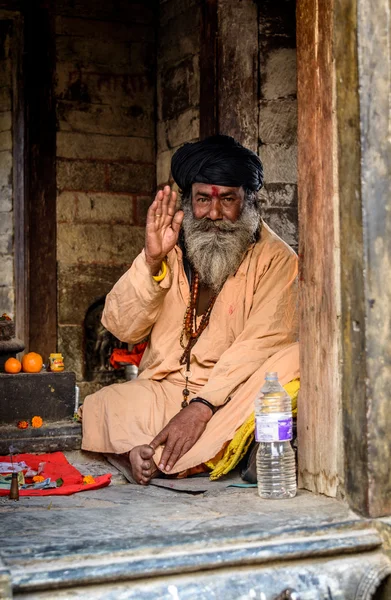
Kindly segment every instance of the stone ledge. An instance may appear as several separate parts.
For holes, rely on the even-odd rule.
[[[44,422],[54,422],[73,417],[75,402],[75,374],[71,372],[54,373],[42,371],[38,373],[0,374],[1,401],[0,406],[0,424],[14,424],[19,420],[28,420],[37,415],[41,416]]]
[[[17,453],[45,453],[58,451],[79,450],[81,447],[82,428],[80,423],[65,420],[47,424],[39,428],[30,428],[23,430],[18,429],[15,425],[0,425],[0,453],[6,456],[9,452],[9,446],[12,445],[17,449]]]

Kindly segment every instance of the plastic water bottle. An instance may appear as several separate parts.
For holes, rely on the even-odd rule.
[[[255,400],[255,437],[259,444],[256,460],[257,470],[258,492],[261,498],[277,499],[290,498],[296,496],[296,473],[295,456],[290,441],[292,437],[292,416],[291,399],[278,381],[278,373],[269,371],[265,376],[265,382]]]

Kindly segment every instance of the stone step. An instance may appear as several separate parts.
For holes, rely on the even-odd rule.
[[[9,425],[0,425],[0,455],[9,455],[9,448],[12,444],[16,449],[16,453],[45,453],[58,451],[77,450],[81,449],[81,424],[70,420],[64,420],[56,422],[48,423],[39,428],[18,429],[15,424]]]
[[[0,373],[0,425],[13,424],[20,420],[30,420],[34,416],[38,415],[46,422],[54,422],[66,419],[72,419],[75,407],[75,389],[76,381],[74,372],[66,372],[56,373],[43,371],[39,373],[26,373],[10,374]]]

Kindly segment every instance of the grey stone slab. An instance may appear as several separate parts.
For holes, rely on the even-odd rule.
[[[27,420],[35,415],[41,416],[44,421],[58,421],[64,418],[69,418],[73,416],[75,401],[75,374],[71,372],[65,372],[55,373],[43,371],[39,373],[28,373],[8,374],[0,373],[0,386],[2,402],[0,406],[0,423],[7,424],[20,420]]]
[[[383,540],[371,523],[359,518],[344,504],[335,500],[301,491],[293,500],[277,501],[260,500],[256,489],[223,489],[211,481],[211,491],[198,495],[182,495],[167,489],[123,484],[117,477],[116,485],[71,496],[23,497],[16,503],[0,497],[0,514],[3,530],[7,530],[7,537],[0,550],[0,556],[11,577],[15,598],[51,598],[55,587],[57,598],[172,598],[167,591],[176,588],[180,598],[247,598],[259,596],[237,595],[239,589],[248,594],[251,573],[253,589],[265,590],[266,583],[274,594],[266,597],[274,598],[281,583],[302,585],[302,590],[318,589],[314,587],[316,578],[321,582],[319,589],[349,590],[349,574],[354,580],[354,593],[364,573],[389,567],[379,549]],[[97,453],[74,452],[67,454],[69,460],[84,474],[97,475],[114,471]],[[348,594],[337,596],[348,600],[355,598]],[[329,598],[315,595],[304,598]],[[285,566],[285,559],[289,559],[289,570]]]
[[[19,453],[45,453],[68,450],[76,450],[81,448],[81,424],[70,421],[61,421],[57,423],[44,424],[41,428],[30,428],[23,430],[19,430],[16,425],[0,426],[0,454],[7,455],[11,445],[15,447]]]

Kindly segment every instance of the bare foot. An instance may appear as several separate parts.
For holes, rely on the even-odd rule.
[[[147,485],[153,477],[156,477],[159,471],[153,460],[154,451],[151,446],[145,444],[134,447],[129,453],[129,460],[131,465],[132,473],[134,480],[142,485]]]

